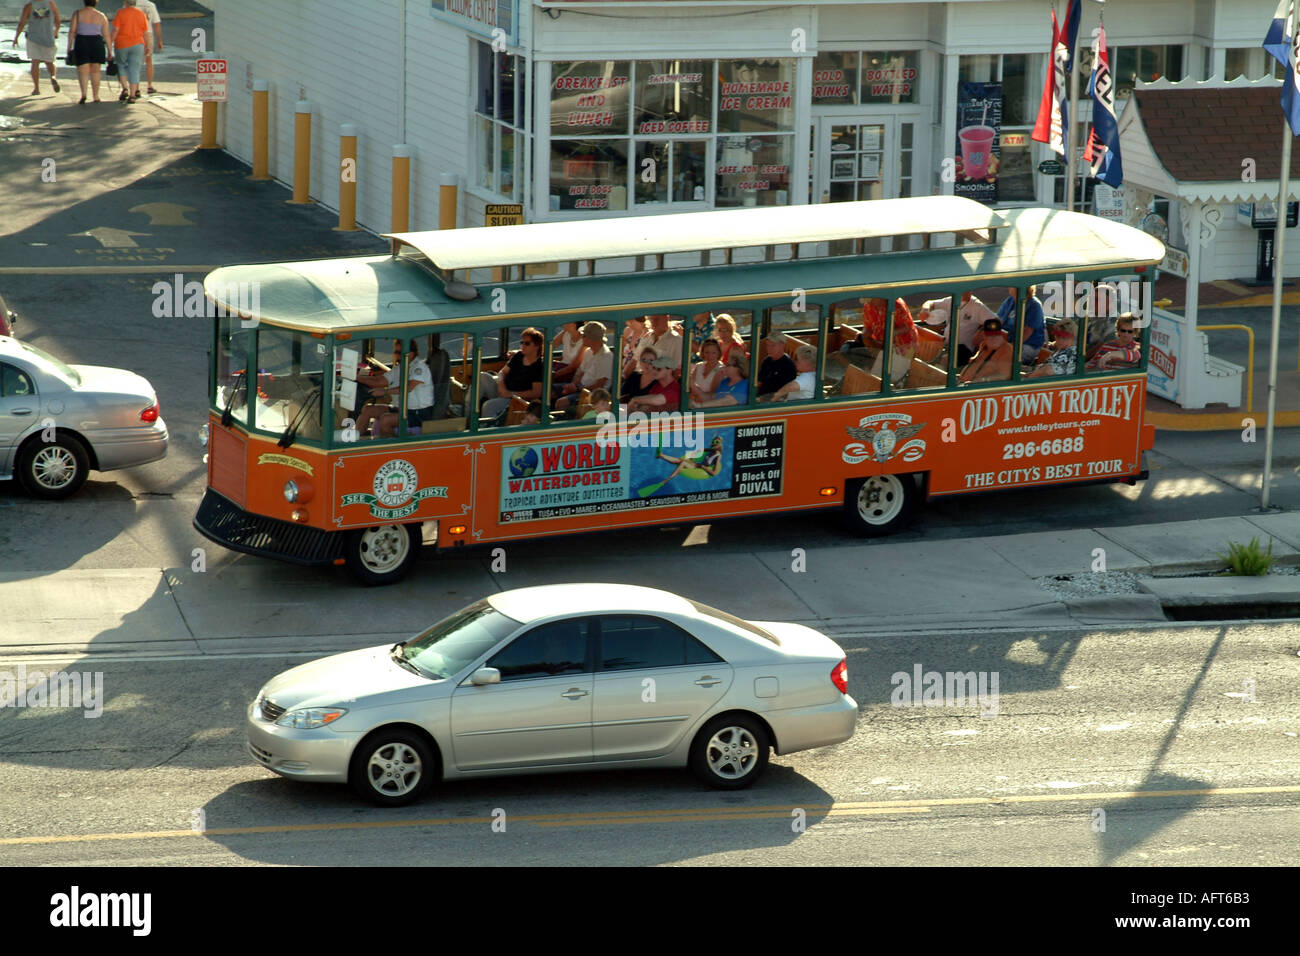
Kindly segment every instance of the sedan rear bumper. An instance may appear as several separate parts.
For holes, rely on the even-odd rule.
[[[258,763],[267,769],[287,778],[319,782],[346,783],[351,752],[358,739],[355,735],[338,735],[327,730],[307,731],[280,727],[260,718],[251,704],[246,714],[247,753]]]
[[[89,433],[86,437],[92,446],[99,471],[107,471],[146,464],[164,458],[167,453],[169,434],[164,421],[160,418],[146,426],[102,430]]]
[[[843,693],[836,702],[824,705],[762,713],[775,733],[774,747],[777,753],[782,755],[804,750],[841,743],[853,735],[858,715],[858,704],[849,696]]]

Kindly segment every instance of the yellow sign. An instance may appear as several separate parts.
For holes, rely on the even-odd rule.
[[[277,453],[264,453],[259,456],[258,465],[269,464],[279,464],[298,469],[310,476],[313,475],[313,467],[305,461],[291,456]]]
[[[485,226],[521,225],[524,221],[522,203],[502,203],[500,204],[487,204],[485,208]]]

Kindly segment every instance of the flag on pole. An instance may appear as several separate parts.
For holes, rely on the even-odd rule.
[[[1291,0],[1279,0],[1273,19],[1268,29],[1262,47],[1284,67],[1288,67],[1288,51],[1291,44],[1286,36],[1286,31],[1291,5]]]
[[[1035,141],[1047,144],[1052,144],[1052,148],[1058,152],[1063,152],[1058,146],[1060,138],[1059,114],[1056,110],[1055,79],[1055,52],[1059,38],[1059,31],[1054,8],[1051,12],[1052,30],[1052,38],[1049,50],[1049,65],[1035,125],[1031,137]],[[1054,127],[1056,135],[1052,135]]]
[[[1287,31],[1291,17],[1292,0],[1280,0],[1262,45],[1264,49],[1286,68],[1282,86],[1281,101],[1282,110],[1287,119],[1293,135],[1300,135],[1300,41],[1300,35],[1287,36]]]
[[[1122,183],[1122,169],[1118,129],[1114,106],[1114,87],[1108,60],[1103,23],[1099,28],[1093,48],[1094,64],[1088,91],[1093,100],[1092,130],[1084,153],[1084,161],[1091,164],[1092,175],[1102,182],[1112,187],[1119,187]]]
[[[1064,23],[1061,29],[1061,41],[1065,43],[1066,49],[1066,59],[1065,66],[1067,74],[1074,67],[1074,55],[1081,16],[1081,0],[1070,0],[1067,7]]]

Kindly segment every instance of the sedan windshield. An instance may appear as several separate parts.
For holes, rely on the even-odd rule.
[[[520,626],[519,622],[501,613],[484,600],[469,606],[444,619],[425,632],[403,645],[399,652],[430,677],[445,679],[456,674],[513,632]]]

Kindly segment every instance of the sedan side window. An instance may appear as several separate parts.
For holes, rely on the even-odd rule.
[[[31,379],[26,373],[11,365],[5,364],[0,364],[0,397],[30,396],[35,394],[35,388]]]
[[[608,671],[667,667],[722,662],[721,658],[691,635],[675,625],[658,618],[637,616],[602,617],[600,648],[601,669]]]
[[[587,652],[588,622],[585,618],[553,622],[542,625],[522,635],[483,665],[500,670],[501,682],[587,672]]]

